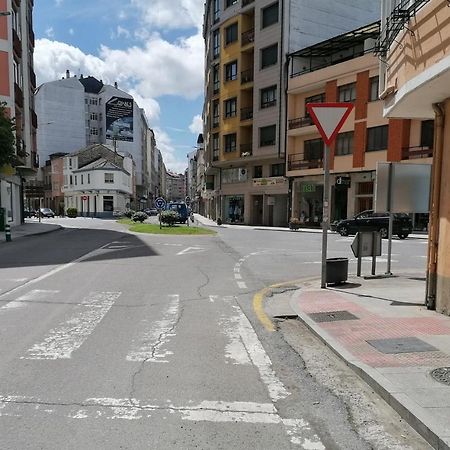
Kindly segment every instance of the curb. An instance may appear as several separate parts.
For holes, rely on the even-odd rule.
[[[53,232],[58,231],[64,228],[60,225],[55,225],[55,228],[48,230],[25,234],[17,236],[12,236],[12,241],[23,238],[33,236],[48,234]],[[5,243],[6,241],[2,238],[0,241],[0,243]]]
[[[325,330],[320,329],[312,319],[302,312],[299,313],[297,308],[293,309],[297,314],[299,320],[307,326],[309,330],[337,355],[343,362],[355,372],[370,386],[417,432],[434,448],[440,450],[450,450],[449,445],[438,436],[438,434],[425,424],[424,419],[420,411],[413,412],[417,407],[411,399],[405,395],[402,391],[395,387],[381,374],[372,368],[356,359],[341,345],[334,340]]]

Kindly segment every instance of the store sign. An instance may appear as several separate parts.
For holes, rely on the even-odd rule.
[[[349,186],[351,181],[350,177],[338,176],[337,178],[336,176],[336,181],[335,183],[336,185]]]
[[[106,138],[109,139],[132,142],[133,140],[133,99],[117,97],[112,97],[106,104],[105,108],[106,122]]]
[[[316,185],[314,184],[308,184],[304,183],[302,184],[301,185],[301,192],[304,193],[311,193],[316,192]]]
[[[256,186],[262,186],[277,185],[286,184],[287,180],[286,178],[282,177],[271,177],[269,178],[261,178],[253,179],[253,185]]]

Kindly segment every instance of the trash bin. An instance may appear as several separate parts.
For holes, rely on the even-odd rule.
[[[330,258],[326,260],[326,284],[338,284],[342,283],[346,281],[348,277],[348,258],[338,257],[340,258]]]
[[[0,208],[0,232],[4,232],[5,230],[5,212],[6,212],[5,208]]]

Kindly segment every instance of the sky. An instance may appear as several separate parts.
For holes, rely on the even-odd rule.
[[[155,132],[158,147],[161,151],[167,169],[176,172],[183,172],[187,165],[187,154],[195,150],[198,135],[202,130],[204,44],[202,36],[203,6],[205,0],[37,0],[34,7],[34,30],[36,39],[34,61],[38,85],[62,78],[68,68],[73,75],[93,76],[107,84],[118,83],[118,87],[132,95],[139,106],[145,110],[149,125]]]

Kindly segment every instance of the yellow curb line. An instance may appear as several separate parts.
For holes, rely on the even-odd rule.
[[[318,279],[316,278],[310,278],[274,284],[263,289],[256,293],[253,298],[253,309],[259,321],[260,321],[267,331],[272,332],[276,331],[275,327],[272,321],[269,316],[265,313],[263,303],[266,296],[272,289],[294,284],[302,283]]]

